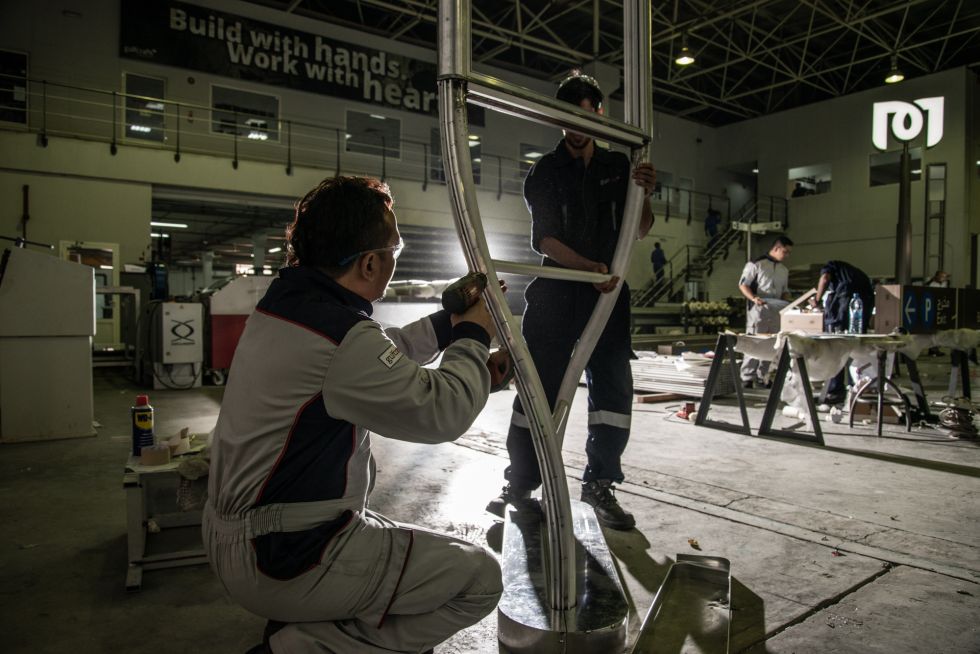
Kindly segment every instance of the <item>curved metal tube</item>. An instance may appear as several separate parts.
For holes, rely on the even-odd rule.
[[[631,258],[633,242],[637,236],[643,200],[641,188],[629,182],[623,219],[615,253],[609,271],[621,280],[615,290],[601,295],[569,361],[556,401],[555,419],[558,424],[558,441],[563,442],[567,413],[582,374],[617,300]],[[651,11],[649,2],[628,2],[624,3],[624,32],[636,36],[632,48],[627,47],[624,54],[624,85],[625,93],[624,118],[626,123],[637,127],[645,134],[650,134],[652,125],[652,86],[651,82],[652,48],[650,37],[650,25]],[[632,167],[649,159],[649,143],[632,150]]]
[[[530,425],[533,442],[541,471],[548,548],[547,554],[550,597],[548,599],[552,613],[552,629],[564,632],[567,628],[567,611],[573,608],[576,596],[575,591],[574,558],[575,548],[569,496],[560,448],[546,395],[517,322],[507,307],[489,252],[475,195],[467,134],[465,81],[445,77],[438,82],[442,145],[447,173],[446,177],[458,233],[470,268],[485,273],[490,281],[487,288],[489,307],[501,340],[505,343],[513,359],[518,390]]]

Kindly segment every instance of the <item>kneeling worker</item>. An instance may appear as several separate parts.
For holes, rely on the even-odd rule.
[[[262,650],[276,652],[387,653],[428,651],[451,635],[475,623],[493,610],[502,591],[500,568],[493,555],[483,547],[382,516],[367,508],[375,471],[370,444],[371,431],[394,439],[423,443],[451,442],[465,432],[485,405],[489,394],[488,347],[495,328],[482,300],[459,316],[441,311],[402,328],[385,330],[370,317],[373,302],[383,297],[402,245],[387,185],[370,178],[343,177],[325,180],[298,202],[294,221],[287,230],[288,260],[251,316],[236,350],[213,440],[208,499],[202,529],[210,563],[232,598],[248,610],[270,620]],[[442,350],[439,368],[422,368]]]

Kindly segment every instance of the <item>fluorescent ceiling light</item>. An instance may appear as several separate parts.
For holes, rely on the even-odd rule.
[[[169,234],[156,233],[152,233],[150,234],[152,238],[170,238]]]
[[[471,139],[469,142],[469,147],[479,147],[481,144],[479,140],[475,140]]]
[[[109,265],[103,265],[105,264],[101,265],[100,264],[99,268],[105,270],[112,270],[113,268],[113,266]]]
[[[382,120],[386,120],[386,116],[381,115],[377,114],[370,114],[370,117],[375,119]]]
[[[759,170],[758,168],[753,168],[751,173],[758,174]]]
[[[272,254],[280,252],[283,249],[280,247],[276,247],[268,250],[268,253]]]
[[[915,169],[910,171],[912,175],[913,174],[921,174],[921,169]]]
[[[136,124],[132,124],[130,127],[130,131],[142,133],[149,133],[153,130],[150,127]]]
[[[478,141],[480,140],[480,136],[476,135],[469,135],[468,138],[471,141]]]
[[[534,159],[538,158],[542,156],[542,152],[533,151],[526,152],[524,156],[530,159]]]
[[[165,222],[151,221],[149,225],[156,227],[165,227],[187,229],[188,225],[184,223],[175,223]]]
[[[146,102],[145,108],[151,110],[164,110],[164,104],[161,102]]]
[[[259,131],[250,131],[247,135],[248,139],[265,141],[269,138],[267,133]]]

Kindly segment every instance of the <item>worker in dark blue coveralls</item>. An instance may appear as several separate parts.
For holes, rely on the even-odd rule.
[[[632,393],[629,289],[615,276],[605,283],[597,284],[537,278],[527,288],[522,330],[552,410],[573,349],[602,293],[616,292],[618,299],[586,368],[589,408],[586,467],[583,475],[582,500],[593,506],[600,524],[615,529],[630,529],[636,524],[633,516],[622,509],[613,492],[613,484],[625,480],[620,463],[630,432]],[[532,218],[532,248],[543,256],[543,265],[608,274],[618,239],[630,180],[643,188],[647,198],[656,186],[656,174],[652,166],[644,162],[631,171],[628,156],[597,146],[591,137],[565,130],[564,139],[532,167],[525,180],[524,196]],[[507,443],[510,461],[502,494],[487,506],[487,510],[502,517],[507,503],[523,509],[534,503],[530,493],[542,483],[527,419],[519,398],[515,399]],[[575,73],[560,84],[556,98],[601,115],[603,95],[595,79]],[[653,220],[648,199],[644,200],[637,239],[648,234]]]
[[[844,261],[830,260],[821,268],[816,295],[810,298],[811,306],[817,306],[823,297],[824,317],[824,331],[829,333],[846,332],[849,325],[849,304],[855,293],[861,298],[863,305],[863,331],[866,331],[874,308],[874,293],[872,281],[863,271]],[[845,372],[843,368],[829,383],[826,401],[831,404],[842,402],[845,394]]]

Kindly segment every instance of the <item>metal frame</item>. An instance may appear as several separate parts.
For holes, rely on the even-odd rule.
[[[795,356],[790,353],[788,340],[781,350],[775,375],[758,432],[758,436],[771,437],[780,437],[809,442],[821,445],[825,444],[818,416],[812,394],[812,388],[807,371],[806,364],[803,356]],[[789,430],[773,428],[773,424],[780,402],[780,397],[790,366],[791,359],[795,361],[802,386],[803,394],[805,398],[809,417],[814,433],[810,434]]]
[[[540,277],[555,277],[557,268],[520,265],[491,259],[478,207],[469,154],[466,104],[468,100],[495,110],[624,144],[633,148],[632,165],[648,160],[649,135],[652,123],[651,89],[650,2],[632,0],[624,6],[625,79],[625,123],[586,113],[576,107],[471,71],[472,26],[469,0],[439,0],[438,75],[439,109],[446,178],[457,229],[469,269],[485,273],[491,281],[485,294],[499,335],[510,351],[514,364],[518,392],[527,416],[542,477],[544,528],[540,535],[544,590],[542,598],[545,630],[515,620],[501,620],[500,640],[513,649],[527,646],[565,648],[571,641],[586,643],[589,633],[603,633],[610,629],[580,629],[576,557],[576,530],[560,451],[569,406],[582,373],[617,299],[618,292],[602,294],[572,354],[553,413],[517,321],[510,311],[497,281],[497,270],[520,271]],[[590,282],[605,281],[615,275],[624,280],[640,219],[643,197],[639,186],[629,184],[619,240],[608,275],[562,271],[556,274],[562,278]],[[610,628],[625,638],[626,615]],[[504,606],[513,587],[505,587]],[[585,530],[602,534],[597,526]]]
[[[695,423],[698,426],[708,427],[742,434],[748,436],[752,435],[738,368],[735,361],[735,352],[734,348],[737,337],[732,334],[719,334],[715,350],[715,355],[711,365]],[[709,419],[708,415],[714,396],[718,380],[726,357],[729,363],[735,386],[742,423],[741,427],[730,423]]]

